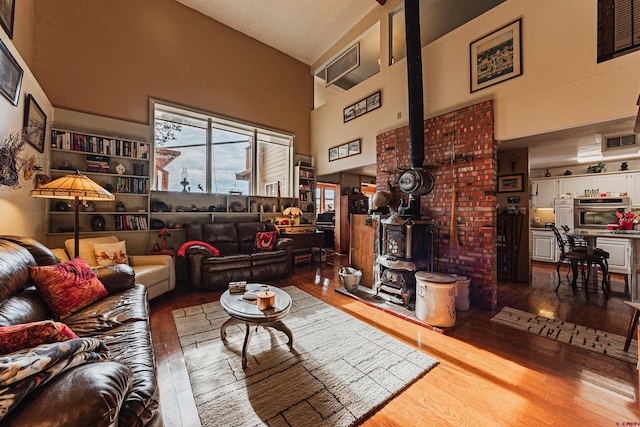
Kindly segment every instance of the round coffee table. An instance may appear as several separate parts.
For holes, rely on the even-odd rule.
[[[275,293],[275,303],[273,307],[265,310],[259,310],[255,301],[250,301],[243,298],[244,293],[230,293],[228,290],[223,293],[220,299],[221,306],[231,317],[223,323],[220,330],[221,338],[226,342],[226,328],[231,325],[241,323],[245,323],[246,327],[245,337],[242,352],[242,369],[246,368],[247,364],[246,352],[254,331],[258,326],[269,327],[282,331],[288,338],[288,346],[291,351],[293,348],[293,336],[291,330],[281,321],[289,312],[292,301],[290,296],[284,291],[276,287],[262,284],[252,283],[246,284],[246,292],[257,293],[268,290]]]

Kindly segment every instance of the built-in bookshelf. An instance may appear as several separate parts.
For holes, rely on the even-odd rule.
[[[80,232],[85,233],[146,230],[150,229],[149,216],[150,167],[151,147],[150,143],[109,136],[63,129],[53,129],[51,133],[51,151],[50,170],[51,180],[76,171],[83,173],[116,196],[114,201],[88,203],[80,208]],[[74,228],[74,214],[73,207],[68,201],[53,199],[47,205],[49,234],[72,233]],[[95,224],[104,223],[104,228],[96,230]],[[104,221],[95,221],[96,216],[101,216]]]
[[[301,210],[305,213],[305,217],[308,216],[312,219],[315,219],[316,185],[317,187],[316,175],[315,168],[300,164],[295,167],[295,174],[294,187],[298,200],[298,204]]]

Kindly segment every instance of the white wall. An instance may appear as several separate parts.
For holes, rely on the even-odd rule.
[[[27,194],[33,187],[33,180],[27,181],[21,178],[21,189],[10,189],[5,186],[0,186],[0,212],[2,216],[0,223],[0,235],[18,235],[32,237],[40,241],[45,242],[46,221],[45,216],[45,199],[38,199],[32,198]],[[23,127],[25,103],[28,94],[32,94],[38,104],[46,114],[48,125],[53,118],[53,109],[48,99],[5,32],[0,27],[0,38],[24,71],[18,106],[14,106],[5,97],[0,95],[0,141],[4,142],[5,138]],[[49,131],[46,136],[44,153],[40,153],[30,145],[26,144],[19,156],[27,158],[34,154],[39,165],[45,169],[43,173],[48,173],[49,142],[50,138]]]
[[[422,52],[425,118],[432,117],[466,105],[489,99],[495,99],[495,139],[501,141],[633,116],[637,113],[636,103],[640,86],[637,78],[640,67],[640,51],[598,65],[597,60],[597,0],[509,0],[462,27],[426,46]],[[406,59],[388,67],[382,58],[380,73],[313,111],[311,117],[311,143],[319,176],[359,166],[375,163],[375,135],[407,124],[407,106]],[[522,43],[523,75],[470,94],[469,43],[513,21],[522,17]],[[345,107],[378,90],[382,90],[382,108],[343,124],[342,112]],[[328,148],[361,137],[363,154],[328,163]],[[382,21],[397,3],[392,1],[382,8],[373,11]],[[387,45],[387,25],[381,25],[381,46]]]

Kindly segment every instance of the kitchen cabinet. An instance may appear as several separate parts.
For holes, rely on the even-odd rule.
[[[629,193],[633,185],[633,179],[631,175],[627,173],[616,173],[612,174],[597,174],[593,175],[591,184],[593,188],[598,190],[601,193],[622,193],[624,192]]]
[[[592,185],[592,176],[577,176],[575,177],[564,177],[558,180],[558,194],[561,195],[569,194],[573,194],[578,197],[583,197],[585,193],[585,190],[589,190],[597,188]]]
[[[630,265],[629,256],[631,248],[630,247],[631,241],[627,239],[605,238],[597,238],[596,245],[599,248],[609,253],[610,257],[608,260],[608,267],[610,272],[624,274],[630,274]]]
[[[554,178],[555,179],[540,179],[532,180],[532,209],[543,208],[552,208],[554,199],[557,197],[558,191],[558,179]]]
[[[628,180],[630,201],[632,206],[636,207],[640,207],[640,172],[635,172],[637,173],[632,173],[628,174],[629,176]]]
[[[532,259],[537,261],[550,262],[554,263],[558,261],[558,251],[557,240],[552,230],[544,228],[546,229],[532,229],[533,251]]]
[[[556,199],[554,202],[555,217],[554,219],[555,225],[559,230],[564,225],[568,226],[571,230],[574,228],[574,199]]]

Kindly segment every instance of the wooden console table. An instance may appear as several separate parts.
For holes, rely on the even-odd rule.
[[[319,231],[314,230],[311,232],[292,232],[294,233],[281,232],[281,237],[291,238],[294,244],[292,249],[295,251],[311,251],[311,247],[317,247],[322,248],[324,245],[324,231]]]

